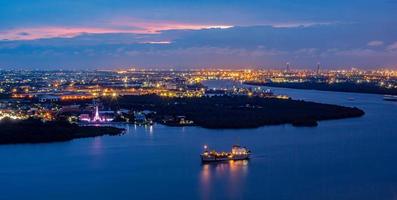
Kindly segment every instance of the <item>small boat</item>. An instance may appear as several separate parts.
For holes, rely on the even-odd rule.
[[[388,101],[397,101],[397,95],[384,95],[383,100]]]
[[[202,163],[203,162],[218,162],[236,160],[247,160],[250,158],[251,152],[248,148],[239,146],[240,145],[233,145],[232,148],[231,152],[218,152],[214,150],[208,150],[208,148],[205,144],[204,148],[204,152],[200,155]]]

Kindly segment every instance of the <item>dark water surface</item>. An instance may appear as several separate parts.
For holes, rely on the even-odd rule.
[[[290,199],[316,200],[323,199],[397,199],[397,103],[383,101],[381,95],[356,94],[274,88],[275,93],[288,94],[294,98],[359,107],[367,113],[364,117],[344,120],[322,121],[317,128],[295,128],[290,125],[272,126],[255,129],[233,130],[210,130],[197,127],[188,127],[182,128],[157,125],[150,127],[125,126],[129,133],[119,137],[103,137],[80,139],[62,143],[27,145],[10,145],[0,146],[0,199],[39,199],[43,200],[68,199]],[[199,155],[204,144],[220,150],[227,150],[235,143],[246,145],[253,151],[254,155],[250,161],[205,165],[200,164]]]

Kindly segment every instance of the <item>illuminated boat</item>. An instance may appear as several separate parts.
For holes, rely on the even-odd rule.
[[[231,152],[218,152],[214,150],[208,150],[208,148],[205,144],[204,148],[204,152],[200,155],[202,163],[203,162],[218,162],[234,160],[247,160],[250,158],[251,152],[248,148],[239,146],[237,145],[233,145],[232,148]]]
[[[386,101],[397,101],[397,95],[384,95],[384,98],[382,98]]]

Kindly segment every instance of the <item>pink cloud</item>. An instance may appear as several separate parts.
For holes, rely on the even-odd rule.
[[[162,45],[170,44],[173,42],[171,41],[144,41],[146,42],[141,42],[141,44],[164,44]]]
[[[338,22],[286,22],[282,23],[268,23],[274,28],[291,28],[304,27],[308,27],[320,25],[329,25],[337,23]]]
[[[126,30],[107,28],[80,27],[50,27],[45,26],[45,27],[20,28],[9,30],[0,32],[0,40],[30,40],[48,38],[56,38],[54,37],[69,38],[74,37],[86,33],[93,34],[116,33],[134,33],[134,30]]]
[[[373,47],[380,46],[381,46],[385,43],[383,41],[375,40],[373,41],[371,41],[366,44],[369,46]]]
[[[158,20],[144,20],[132,18],[124,18],[113,20],[109,22],[112,26],[130,28],[135,28],[136,33],[153,34],[160,33],[161,31],[172,30],[195,30],[206,29],[217,28],[222,29],[231,28],[234,26],[228,25],[203,24],[188,23],[172,21]]]
[[[397,50],[397,42],[396,42],[392,44],[387,47],[387,50],[392,51]]]
[[[115,20],[105,23],[100,27],[74,26],[69,27],[59,26],[46,26],[22,28],[19,28],[0,31],[0,40],[31,40],[47,38],[54,38],[58,37],[65,38],[71,38],[85,33],[90,34],[120,33],[149,34],[157,34],[167,30],[195,30],[217,28],[224,29],[234,27],[227,25],[215,25],[201,24],[183,23],[171,21],[149,21],[133,19],[124,19],[122,20]]]

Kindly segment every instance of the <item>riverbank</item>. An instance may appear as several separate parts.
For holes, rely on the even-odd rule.
[[[29,120],[15,121],[7,120],[3,120],[0,124],[0,144],[8,144],[31,143],[41,143],[58,142],[69,141],[77,138],[81,138],[94,137],[108,135],[113,136],[122,134],[124,130],[117,128],[113,127],[91,126],[80,126],[66,122],[56,121],[58,122],[41,122],[40,120],[28,119]]]
[[[115,101],[104,101],[109,107],[115,106],[127,109],[136,110],[149,110],[155,112],[154,121],[161,122],[168,118],[176,118],[183,115],[184,120],[192,121],[194,125],[212,129],[228,129],[255,128],[267,125],[290,124],[297,126],[317,126],[317,121],[326,120],[359,117],[365,114],[363,110],[353,107],[349,107],[296,100],[287,99],[267,98],[240,96],[224,96],[212,97],[190,98],[165,98],[154,95],[146,95],[142,96],[124,96]]]
[[[397,145],[396,122],[397,104],[384,101],[377,95],[286,89],[274,89],[274,93],[287,95],[297,99],[356,107],[365,110],[366,115],[362,117],[340,120],[321,121],[317,128],[297,128],[290,126],[265,126],[255,129],[205,129],[198,127],[178,128],[163,126],[159,124],[152,126],[117,125],[126,128],[127,133],[121,137],[98,137],[94,139],[84,139],[67,142],[53,143],[49,145],[0,145],[0,155],[3,163],[0,167],[1,175],[2,199],[32,199],[52,200],[57,197],[67,195],[73,190],[73,196],[100,199],[112,198],[125,199],[149,199],[153,197],[153,185],[148,183],[156,183],[168,180],[167,184],[159,184],[155,194],[165,199],[180,196],[186,199],[224,198],[223,194],[230,194],[229,198],[238,197],[249,199],[295,199],[299,197],[308,200],[316,200],[324,198],[324,187],[329,188],[328,193],[334,195],[329,199],[390,199],[394,193],[390,188],[397,184],[397,162],[393,162],[397,156]],[[248,162],[230,162],[213,165],[200,165],[199,155],[204,144],[217,149],[229,149],[232,144],[239,144],[249,147],[254,153],[254,158]],[[52,192],[50,196],[43,196],[42,188]],[[77,182],[82,183],[87,187],[82,188]],[[356,101],[348,101],[351,96]]]
[[[389,88],[381,87],[372,83],[355,83],[349,82],[328,84],[328,83],[309,82],[293,83],[289,83],[261,82],[245,82],[244,84],[256,86],[278,87],[283,88],[299,89],[314,90],[325,91],[342,92],[361,93],[374,94],[393,95],[397,95],[397,89],[393,88]]]

